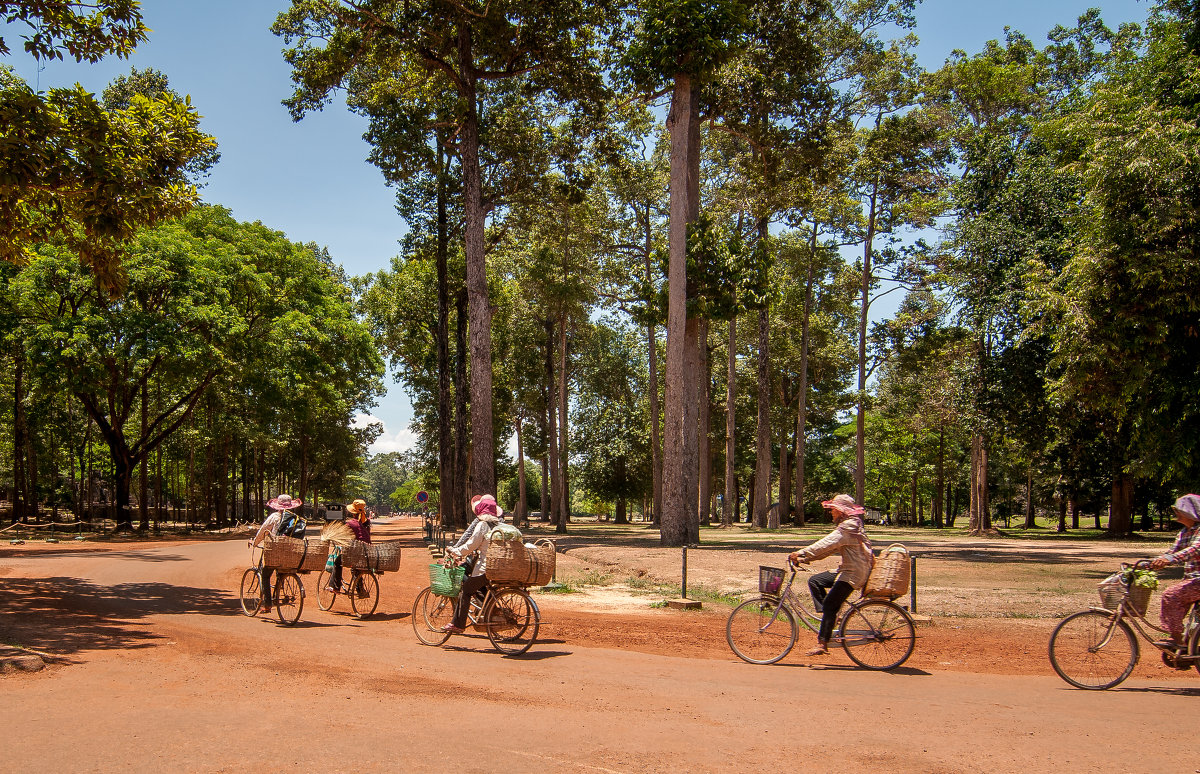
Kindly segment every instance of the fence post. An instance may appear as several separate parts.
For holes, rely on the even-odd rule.
[[[686,544],[682,546],[682,579],[681,598],[686,600],[687,596],[687,546]]]
[[[917,611],[917,594],[916,590],[917,580],[917,561],[916,557],[910,557],[911,568],[910,587],[910,612],[915,614]]]

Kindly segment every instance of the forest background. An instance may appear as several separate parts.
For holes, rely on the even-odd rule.
[[[532,508],[566,531],[572,511],[647,515],[670,546],[697,540],[699,524],[748,518],[764,529],[819,516],[819,500],[843,490],[894,520],[987,533],[994,518],[1075,530],[1087,514],[1116,534],[1152,527],[1179,490],[1196,488],[1198,303],[1189,283],[1197,268],[1200,13],[1194,0],[1153,3],[1144,24],[1108,28],[1097,11],[1050,32],[1043,47],[1014,30],[975,53],[957,52],[933,72],[916,64],[915,2],[733,2],[461,4],[297,1],[274,22],[295,82],[286,106],[299,121],[336,97],[366,119],[370,158],[393,188],[408,233],[387,270],[351,278],[318,243],[303,243],[199,201],[196,187],[220,157],[192,105],[156,70],[131,70],[97,97],[81,89],[38,89],[6,69],[0,108],[4,358],[0,467],[14,520],[36,519],[38,507],[147,528],[170,520],[219,526],[260,513],[262,501],[284,490],[317,504],[365,494],[377,506],[409,507],[420,488],[432,493],[448,524],[463,521],[468,492],[493,490],[522,517]],[[93,11],[78,2],[1,3],[11,58],[126,56],[146,34],[137,3],[103,0]],[[385,363],[397,374],[413,405],[417,447],[404,454],[367,454],[378,428],[353,421],[381,394]],[[891,319],[871,317],[884,295],[902,297]]]

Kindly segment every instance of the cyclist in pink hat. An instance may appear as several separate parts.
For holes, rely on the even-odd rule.
[[[805,563],[840,552],[842,562],[836,571],[827,571],[813,575],[809,581],[809,587],[817,610],[822,613],[817,646],[808,652],[809,656],[825,655],[841,606],[854,590],[862,588],[870,574],[874,558],[861,516],[865,511],[849,494],[838,494],[833,499],[822,502],[822,506],[831,514],[835,529],[818,541],[789,555],[789,562],[793,564]]]

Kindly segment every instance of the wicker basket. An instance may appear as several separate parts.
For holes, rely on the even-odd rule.
[[[393,572],[399,569],[401,552],[399,541],[395,541],[379,543],[369,543],[355,540],[341,550],[341,557],[343,566],[355,569],[379,572]]]
[[[321,541],[311,541],[282,536],[272,536],[264,543],[263,558],[263,566],[281,570],[299,572],[319,571],[324,568],[328,556],[329,544]]]
[[[760,566],[759,579],[759,592],[763,594],[773,595],[777,596],[781,588],[784,576],[784,570],[777,568],[765,566]]]
[[[458,596],[461,590],[462,581],[465,575],[465,569],[461,567],[448,567],[439,563],[429,564],[430,588],[433,594],[450,597]]]
[[[1124,597],[1126,588],[1123,584],[1105,581],[1099,585],[1098,589],[1101,599],[1102,606],[1111,610],[1116,610]],[[1129,589],[1128,602],[1138,614],[1144,616],[1148,608],[1148,604],[1152,593],[1152,589],[1140,586],[1134,586]]]
[[[910,557],[907,549],[902,544],[892,544],[885,549],[880,556],[876,558],[871,572],[863,591],[864,596],[894,599],[908,592],[910,583],[911,567]]]
[[[531,549],[519,540],[504,541],[498,540],[488,542],[486,558],[486,575],[492,582],[534,586],[544,586],[550,582],[555,572],[556,556],[554,543],[546,539],[539,539]]]

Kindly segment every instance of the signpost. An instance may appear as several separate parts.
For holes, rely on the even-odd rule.
[[[416,496],[417,502],[423,504],[427,502],[429,496],[427,492],[421,489]]]

